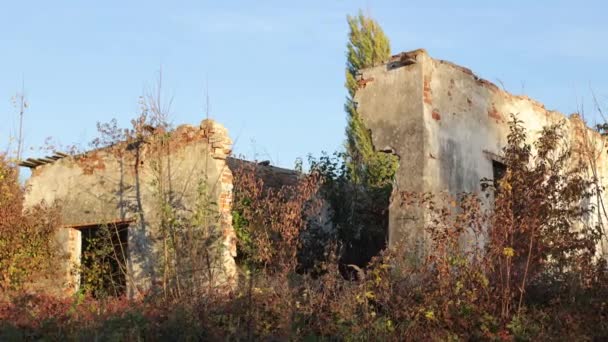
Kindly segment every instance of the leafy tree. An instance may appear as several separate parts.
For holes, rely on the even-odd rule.
[[[379,187],[385,186],[391,182],[397,167],[397,160],[395,156],[375,151],[370,134],[357,110],[353,99],[358,87],[357,82],[357,75],[361,69],[371,67],[387,60],[390,56],[390,44],[382,29],[376,21],[360,13],[356,16],[348,16],[347,20],[349,27],[349,39],[347,46],[346,86],[348,93],[345,109],[348,115],[346,150],[347,164],[351,180],[355,183]]]
[[[386,236],[388,224],[388,208],[392,187],[392,181],[398,165],[397,156],[375,151],[370,132],[365,125],[357,110],[354,98],[358,88],[358,75],[361,70],[386,61],[390,55],[390,43],[378,23],[360,12],[357,16],[347,16],[349,31],[347,47],[346,86],[348,93],[345,109],[348,119],[346,130],[346,152],[332,156],[324,155],[318,160],[310,160],[312,170],[318,172],[324,180],[321,190],[332,208],[332,223],[335,228],[340,247],[340,261],[345,265],[353,264],[364,265],[386,245]]]

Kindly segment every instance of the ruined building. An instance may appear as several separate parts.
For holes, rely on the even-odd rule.
[[[110,226],[120,232],[120,244],[127,252],[123,254],[130,279],[123,280],[130,296],[144,292],[159,281],[159,271],[155,266],[162,250],[158,243],[162,218],[158,195],[160,183],[173,194],[171,205],[185,213],[192,213],[197,205],[198,190],[204,187],[213,203],[217,203],[218,220],[215,224],[221,257],[217,267],[218,281],[228,283],[236,281],[236,237],[232,224],[231,212],[233,184],[233,171],[242,161],[230,158],[231,141],[225,129],[214,121],[204,120],[199,127],[184,125],[169,134],[153,134],[144,139],[123,142],[76,156],[59,154],[46,158],[27,160],[20,165],[33,169],[27,184],[26,206],[43,201],[50,203],[59,201],[63,210],[64,227],[58,229],[58,238],[69,258],[57,266],[56,277],[47,280],[46,288],[54,288],[56,293],[70,293],[78,287],[80,279],[73,267],[81,262],[87,236],[104,226]],[[393,192],[482,192],[480,180],[484,178],[494,179],[503,168],[500,155],[507,141],[509,114],[517,114],[527,128],[529,140],[533,140],[544,126],[564,120],[570,143],[579,157],[591,158],[596,163],[599,182],[605,186],[608,175],[605,139],[596,132],[587,128],[578,115],[567,116],[545,109],[543,105],[524,96],[515,96],[476,76],[470,70],[445,61],[433,59],[422,49],[393,56],[389,62],[362,71],[359,77],[359,89],[355,96],[358,111],[369,129],[376,149],[399,155],[400,161]],[[422,210],[403,208],[394,201],[389,208],[389,246],[403,240],[417,243],[424,239],[423,224],[426,215]],[[298,176],[287,170],[269,167],[267,174],[280,174],[279,183],[288,183]],[[156,149],[145,139],[156,139],[164,137],[163,150]]]
[[[393,152],[400,157],[400,164],[396,177],[394,191],[435,192],[447,191],[452,194],[467,192],[478,193],[482,191],[480,182],[482,178],[494,179],[503,167],[500,156],[509,131],[508,122],[511,114],[517,115],[527,130],[530,141],[534,140],[545,126],[564,120],[570,144],[578,158],[592,158],[597,166],[597,175],[601,184],[606,186],[608,179],[606,144],[605,138],[593,130],[589,129],[578,115],[567,117],[559,112],[548,110],[540,103],[525,96],[515,96],[478,77],[468,69],[446,61],[431,58],[423,49],[394,55],[387,63],[361,71],[359,78],[359,89],[355,96],[357,109],[371,133],[373,142],[377,150]],[[424,216],[422,211],[401,208],[398,203],[392,203],[389,209],[389,246],[399,241],[421,242]]]
[[[225,128],[211,120],[204,120],[198,127],[183,125],[168,133],[156,132],[74,156],[59,153],[49,157],[23,161],[20,166],[31,168],[32,174],[26,185],[25,205],[30,206],[42,202],[51,203],[58,202],[62,210],[63,227],[58,229],[57,238],[66,257],[58,263],[53,277],[43,280],[38,285],[55,294],[70,294],[78,288],[82,280],[78,270],[90,240],[97,237],[101,229],[111,229],[120,241],[114,241],[115,255],[127,270],[120,270],[118,265],[114,265],[112,271],[119,274],[115,279],[121,287],[120,292],[136,297],[162,282],[160,261],[165,246],[161,245],[163,212],[169,204],[180,216],[192,217],[200,205],[201,197],[211,206],[209,222],[203,228],[211,230],[210,237],[217,241],[216,258],[212,266],[216,285],[232,285],[236,280],[236,236],[232,224],[233,171],[246,164],[252,163],[230,157],[232,143]],[[257,176],[270,185],[293,183],[297,174],[293,171],[265,165],[255,165]],[[178,218],[165,216],[165,220]]]

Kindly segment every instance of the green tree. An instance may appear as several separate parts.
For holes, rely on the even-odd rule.
[[[345,109],[348,115],[348,122],[346,130],[346,160],[351,181],[357,184],[368,185],[374,187],[384,187],[391,182],[397,167],[397,157],[392,155],[375,151],[370,134],[356,109],[354,97],[358,87],[357,80],[357,75],[361,69],[367,68],[386,61],[390,56],[390,42],[377,22],[360,12],[357,16],[346,16],[349,27],[349,39],[347,46],[346,86],[348,93]]]

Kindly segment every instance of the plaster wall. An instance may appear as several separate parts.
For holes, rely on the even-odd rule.
[[[423,182],[426,142],[423,115],[424,107],[422,102],[423,90],[421,86],[424,70],[421,63],[414,63],[402,66],[389,63],[364,70],[359,83],[360,88],[355,97],[357,112],[362,116],[367,128],[371,130],[373,142],[377,150],[384,150],[391,151],[400,158],[400,162],[394,187],[394,192],[404,191],[417,192],[425,191]],[[414,209],[403,210],[396,201],[391,201],[389,209],[389,246],[404,240],[408,243],[419,244],[418,238],[422,235],[421,227],[422,211]]]
[[[529,142],[533,143],[545,126],[563,121],[569,143],[573,149],[575,158],[586,158],[584,154],[590,151],[597,166],[599,182],[605,185],[608,180],[605,139],[596,132],[588,128],[578,115],[566,116],[558,112],[545,109],[543,105],[525,96],[516,96],[500,89],[495,85],[474,75],[470,70],[446,61],[433,59],[423,49],[397,55],[385,64],[364,70],[361,75],[361,86],[356,95],[357,108],[371,132],[375,148],[379,150],[389,143],[400,157],[400,167],[396,177],[394,191],[447,192],[454,195],[464,192],[481,193],[481,178],[493,179],[492,160],[500,161],[500,155],[509,131],[508,123],[511,114],[517,115],[527,130]],[[415,224],[406,224],[401,218],[413,213],[393,204],[390,209],[389,244],[393,245],[405,236],[415,235],[417,241],[424,240],[424,235]],[[485,199],[488,207],[493,203],[492,193],[479,196]],[[419,211],[412,222],[421,222],[425,214]],[[590,215],[589,221],[597,221],[597,215]]]
[[[236,254],[236,237],[232,227],[231,207],[232,195],[232,173],[226,164],[232,143],[224,127],[210,120],[204,120],[198,128],[184,124],[166,136],[166,142],[161,150],[153,150],[145,139],[140,142],[122,143],[73,157],[65,157],[54,162],[36,167],[27,183],[25,205],[30,206],[43,201],[49,203],[60,202],[64,227],[58,227],[57,239],[64,248],[69,251],[70,259],[58,267],[54,286],[68,293],[78,288],[79,276],[69,269],[78,266],[81,252],[79,227],[114,222],[131,222],[128,229],[128,256],[127,265],[130,275],[127,279],[128,294],[134,296],[142,294],[159,281],[160,273],[156,266],[159,258],[159,178],[163,183],[166,191],[171,192],[171,201],[181,214],[187,215],[194,210],[200,185],[205,187],[213,202],[217,203],[219,219],[214,228],[221,231],[222,258],[220,282],[233,282],[236,277],[236,267],[234,261]],[[159,136],[153,135],[148,139],[155,139]]]

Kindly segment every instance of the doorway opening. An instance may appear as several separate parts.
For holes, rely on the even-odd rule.
[[[78,227],[81,232],[81,239],[82,243],[80,260],[81,264],[80,277],[80,289],[92,295],[96,298],[112,296],[113,297],[118,297],[126,294],[127,284],[126,279],[128,252],[128,232],[129,222],[120,221],[111,223],[86,225]]]

